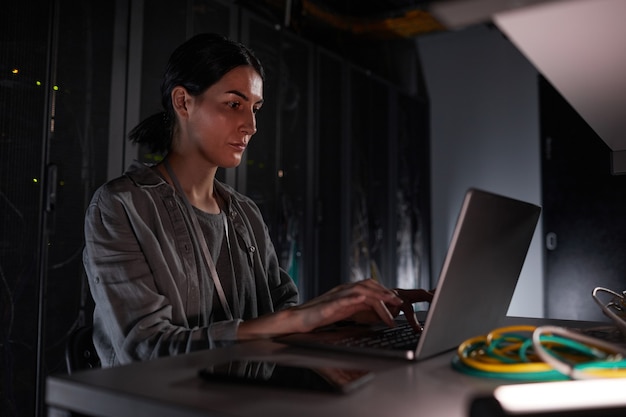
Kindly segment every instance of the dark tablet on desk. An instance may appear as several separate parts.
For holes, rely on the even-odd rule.
[[[349,393],[362,386],[373,378],[372,372],[360,369],[336,367],[309,367],[283,364],[267,361],[253,361],[244,360],[240,361],[232,361],[211,365],[199,371],[199,376],[206,381],[217,382],[238,383],[306,390],[337,393]]]

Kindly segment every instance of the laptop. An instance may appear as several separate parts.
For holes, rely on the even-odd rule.
[[[411,329],[403,315],[397,317],[398,327],[391,328],[385,324],[367,325],[343,322],[307,333],[298,333],[278,337],[276,341],[296,346],[412,360],[421,360],[453,349],[468,338],[484,334],[500,326],[504,321],[542,209],[533,204],[471,187],[465,195],[432,301],[425,315],[423,331],[418,334]],[[400,346],[372,346],[362,341],[378,338],[381,333],[391,334],[407,331],[409,341]]]

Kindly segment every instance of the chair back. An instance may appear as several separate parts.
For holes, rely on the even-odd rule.
[[[68,374],[71,374],[80,370],[93,369],[101,367],[101,363],[94,346],[92,338],[93,329],[90,324],[89,326],[81,326],[77,328],[70,334],[66,347],[65,355]]]

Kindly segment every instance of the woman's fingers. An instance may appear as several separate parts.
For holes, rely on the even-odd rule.
[[[407,320],[407,321],[414,331],[420,334],[422,330],[422,326],[417,317],[414,310],[413,310],[412,306],[407,306],[409,307],[403,307],[402,310]]]
[[[432,302],[433,296],[433,292],[428,291],[421,289],[413,289],[409,290],[399,289],[395,289],[398,296],[404,300],[404,303],[400,306],[398,310],[391,312],[397,314],[401,310],[405,315],[409,323],[416,332],[421,332],[422,327],[417,318],[413,306],[414,303],[423,302]]]
[[[381,285],[372,279],[357,282],[351,289],[351,291],[356,291],[366,296],[363,302],[364,308],[360,311],[365,311],[370,310],[381,320],[391,326],[395,326],[394,318],[395,316],[388,307],[397,308],[403,305],[404,301],[398,296],[396,292]]]
[[[408,290],[402,289],[395,289],[396,294],[406,303],[411,304],[419,302],[431,302],[435,293],[421,289],[412,289]]]
[[[393,306],[397,308],[402,305],[403,301],[395,292],[370,279],[357,282],[339,285],[321,296],[317,297],[302,305],[298,309],[307,310],[311,317],[306,317],[305,321],[314,327],[324,326],[333,322],[346,319],[358,313],[370,313],[374,316],[392,326],[394,325],[393,315],[387,306]]]
[[[321,296],[317,297],[297,308],[305,313],[304,321],[312,328],[323,326],[341,320],[352,318],[365,318],[369,321],[381,320],[390,326],[395,326],[394,318],[400,311],[404,312],[413,328],[419,331],[422,327],[415,317],[412,304],[419,302],[431,302],[434,293],[419,289],[406,290],[402,289],[391,290],[383,286],[376,281],[371,279],[339,285]]]
[[[320,327],[331,324],[338,321],[346,319],[360,310],[364,309],[366,297],[360,294],[355,294],[350,296],[332,297],[326,295],[318,297],[293,309],[302,312],[302,322],[304,326],[303,331],[308,331]]]

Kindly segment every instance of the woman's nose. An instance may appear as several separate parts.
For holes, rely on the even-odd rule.
[[[256,116],[255,114],[252,110],[250,113],[246,115],[246,118],[243,123],[241,129],[243,133],[250,136],[254,135],[257,131],[256,122]]]

